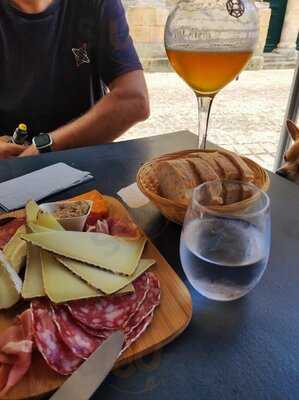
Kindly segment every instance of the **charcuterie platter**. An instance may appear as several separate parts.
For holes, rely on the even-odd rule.
[[[61,221],[68,220],[80,205],[74,204],[66,210],[61,209],[52,214],[37,212],[33,203],[27,209],[3,215],[3,218],[17,217],[2,227],[0,218],[0,245],[12,268],[20,275],[23,282],[19,300],[16,293],[7,297],[5,306],[0,311],[0,384],[5,371],[1,361],[1,349],[7,328],[19,329],[21,325],[23,335],[29,324],[34,333],[32,358],[25,374],[1,399],[25,399],[41,396],[54,390],[103,342],[111,330],[123,329],[126,336],[125,345],[115,367],[121,366],[160,348],[174,339],[187,327],[192,315],[192,306],[189,292],[180,279],[155,247],[134,223],[126,209],[117,199],[101,195],[95,190],[72,200],[79,202],[93,202],[85,221],[85,232],[67,231]],[[28,345],[29,340],[23,340],[21,346]],[[20,357],[21,368],[25,368]],[[14,282],[14,290],[18,283]],[[103,251],[97,252],[98,247]]]

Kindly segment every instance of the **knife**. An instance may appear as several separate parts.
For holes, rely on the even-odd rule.
[[[56,392],[49,400],[64,400],[68,399],[79,400],[88,400],[104,380],[112,368],[121,351],[124,340],[124,334],[119,331],[110,335],[108,339],[78,368]]]

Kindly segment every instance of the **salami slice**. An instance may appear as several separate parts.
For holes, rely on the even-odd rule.
[[[107,339],[111,333],[111,329],[107,330],[99,329],[95,329],[88,327],[77,320],[76,323],[87,333],[92,336],[103,339]]]
[[[149,290],[147,292],[144,300],[139,306],[135,312],[128,320],[124,329],[125,337],[125,349],[127,349],[133,342],[137,340],[151,322],[155,308],[160,304],[161,293],[160,284],[158,279],[154,273],[147,273],[148,279]],[[93,336],[98,337],[104,340],[108,338],[112,330],[93,329],[86,326],[78,322],[79,325],[88,333]]]
[[[60,337],[67,347],[78,357],[83,359],[87,359],[97,348],[104,340],[104,338],[101,339],[90,335],[81,328],[79,324],[74,321],[66,307],[62,306],[53,306],[53,311],[54,321],[57,327]]]
[[[4,247],[14,235],[18,229],[19,228],[25,223],[25,219],[23,218],[17,218],[9,222],[3,226],[0,227],[0,248],[2,251]]]
[[[31,306],[34,318],[34,337],[36,346],[51,369],[62,375],[68,375],[75,371],[82,361],[82,359],[73,354],[73,353],[60,338],[58,331],[53,321],[53,314],[50,303],[47,299],[32,300]]]
[[[129,319],[141,305],[144,300],[149,287],[148,282],[148,276],[146,272],[133,282],[135,292],[131,294],[115,295],[99,298],[81,300],[68,303],[69,310],[74,318],[89,328],[105,330],[105,329],[114,330],[125,328],[126,325]]]
[[[121,354],[125,352],[134,342],[138,340],[140,336],[144,333],[152,321],[154,315],[153,311],[152,313],[142,320],[142,322],[132,330],[129,334],[125,335],[125,341]]]
[[[131,332],[141,324],[143,320],[153,313],[155,309],[160,303],[161,294],[160,283],[158,279],[154,273],[148,273],[149,283],[149,289],[143,302],[140,306],[128,321],[127,325],[125,329],[125,335],[130,335]]]

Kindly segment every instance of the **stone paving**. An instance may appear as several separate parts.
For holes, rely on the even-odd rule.
[[[268,169],[272,169],[276,151],[287,103],[294,70],[261,70],[259,71],[244,71],[238,81],[234,81],[215,97],[212,110],[209,131],[209,140],[231,150],[249,157],[261,164]],[[197,108],[195,96],[182,80],[174,73],[147,73],[146,77],[149,89],[151,102],[151,117],[146,121],[137,125],[122,136],[121,140],[157,135],[186,129],[193,132],[197,132]]]

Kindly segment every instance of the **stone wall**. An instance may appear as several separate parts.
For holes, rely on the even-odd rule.
[[[145,70],[156,72],[169,71],[169,66],[164,47],[164,29],[167,17],[170,11],[176,4],[178,0],[122,0],[125,7],[132,37],[134,41],[137,51],[143,63]],[[259,69],[263,67],[263,51],[267,35],[271,13],[269,3],[257,2],[260,16],[260,37],[258,46],[255,54],[248,67],[251,69]]]
[[[252,59],[246,69],[259,69],[263,68],[264,60],[264,49],[266,42],[269,26],[271,15],[271,9],[268,2],[255,2],[258,9],[260,22],[260,34],[258,44],[254,55]]]
[[[165,61],[166,59],[166,55],[164,45],[164,29],[169,10],[166,2],[157,0],[123,0],[126,9],[131,35],[134,41],[138,53],[146,70],[161,70],[161,65],[165,64],[164,67],[168,68]]]

